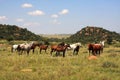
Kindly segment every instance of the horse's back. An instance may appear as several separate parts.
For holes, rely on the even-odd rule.
[[[93,47],[93,49],[101,49],[103,47],[99,44],[94,44]]]

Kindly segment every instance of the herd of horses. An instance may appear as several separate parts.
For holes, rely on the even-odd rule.
[[[23,53],[27,53],[28,56],[31,49],[32,51],[33,54],[35,49],[37,47],[38,47],[40,51],[40,54],[43,49],[46,53],[47,48],[48,50],[49,45],[47,44],[45,44],[37,42],[31,42],[29,43],[25,43],[12,45],[11,50],[11,52],[17,51],[19,55],[22,55]],[[78,55],[79,50],[81,46],[81,43],[77,42],[79,43],[69,44],[67,44],[63,42],[61,42],[61,43],[53,45],[50,45],[50,50],[51,48],[50,54],[52,55],[53,52],[55,52],[57,57],[58,55],[59,57],[60,53],[63,53],[63,55],[61,56],[65,57],[66,50],[68,50],[72,49],[73,51],[73,55]],[[103,53],[104,41],[103,41],[98,44],[88,44],[89,55],[89,57],[91,53],[96,56],[97,54],[101,55],[100,54],[102,51]]]

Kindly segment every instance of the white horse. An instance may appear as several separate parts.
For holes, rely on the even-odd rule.
[[[18,46],[19,45],[15,44],[13,46],[12,44],[11,51],[12,52],[17,51]]]
[[[68,50],[72,49],[73,50],[73,54],[74,56],[75,51],[77,55],[80,47],[81,47],[81,43],[79,41],[78,43],[70,44],[70,47],[68,47]]]
[[[100,43],[99,43],[101,46],[101,52],[103,52],[103,49],[105,45],[105,43],[104,45],[105,41],[100,41]]]
[[[34,43],[28,43],[30,44],[26,43],[22,43],[24,44],[20,44],[18,47],[19,54],[22,54],[23,51],[26,51],[28,56],[29,54],[29,53],[33,44]]]

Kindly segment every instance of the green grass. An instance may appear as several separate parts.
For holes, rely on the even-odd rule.
[[[25,54],[19,56],[17,53],[11,53],[10,51],[10,47],[6,47],[6,46],[4,47],[0,47],[0,80],[119,80],[120,78],[120,52],[120,48],[116,48],[112,47],[104,48],[104,53],[103,53],[95,60],[88,60],[88,53],[87,48],[81,48],[78,56],[74,56],[72,55],[72,51],[68,51],[66,52],[66,56],[64,59],[62,56],[56,57],[53,55],[55,54],[54,52],[52,57],[50,54],[50,49],[47,50],[47,53],[42,52],[42,54],[39,54],[39,51],[37,47],[34,54],[33,55],[31,51],[29,56],[28,56]],[[22,70],[26,70],[27,71],[22,71]]]

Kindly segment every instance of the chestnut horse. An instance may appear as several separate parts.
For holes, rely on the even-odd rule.
[[[63,42],[57,45],[51,45],[51,54],[52,56],[52,52],[56,51],[56,56],[57,56],[61,53],[59,52],[63,52],[63,57],[65,57],[65,52],[68,46],[69,47],[71,46],[68,44],[66,44]]]
[[[68,44],[63,45],[65,46],[57,46],[56,51],[56,56],[57,56],[61,53],[59,52],[63,52],[63,57],[65,57],[65,52],[68,46],[69,47],[71,46]]]
[[[88,45],[89,55],[90,57],[91,50],[93,55],[99,54],[99,56],[102,51],[103,53],[104,42],[100,42],[99,44],[90,44]]]
[[[51,52],[50,52],[52,56],[52,52],[55,52],[57,47],[62,46],[66,45],[65,44],[63,41],[62,43],[60,43],[57,45],[51,45]]]

